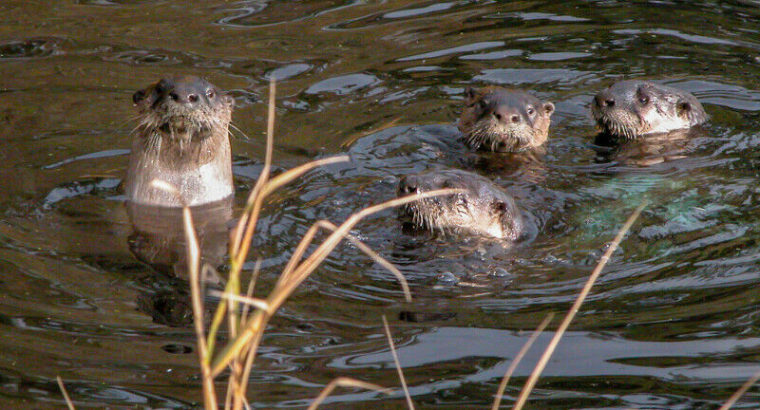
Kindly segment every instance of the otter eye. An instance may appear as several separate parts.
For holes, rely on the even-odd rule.
[[[164,83],[164,80],[162,80],[156,84],[154,88],[154,90],[158,95],[162,94],[166,91],[166,87]]]
[[[647,96],[643,95],[639,97],[639,101],[642,105],[646,105],[649,101],[649,98]]]
[[[207,90],[206,94],[209,99],[213,99],[215,95],[214,90],[210,89],[208,90]]]
[[[534,110],[532,107],[528,107],[527,110],[528,115],[533,115],[535,111]]]
[[[482,109],[486,109],[488,107],[488,103],[484,99],[479,101],[479,107]]]

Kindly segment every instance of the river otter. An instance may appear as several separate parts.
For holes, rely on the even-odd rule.
[[[186,205],[197,205],[221,200],[234,194],[231,165],[231,152],[228,131],[234,99],[205,80],[194,76],[164,78],[155,84],[134,93],[133,100],[138,110],[138,124],[133,141],[125,187],[128,201],[143,204],[174,207]],[[161,180],[175,187],[180,195],[154,187],[151,182],[156,179]]]
[[[691,94],[682,90],[646,81],[636,80],[628,80],[616,83],[596,95],[591,105],[591,109],[593,117],[604,133],[608,134],[615,139],[631,140],[647,134],[666,133],[676,130],[689,128],[707,121],[707,115],[698,100]]]
[[[459,170],[441,170],[425,173],[408,175],[402,178],[398,187],[398,195],[402,196],[446,188],[458,188],[466,192],[452,195],[432,197],[410,203],[401,208],[400,216],[410,218],[415,227],[433,231],[454,232],[466,231],[501,239],[514,240],[520,236],[523,228],[522,216],[511,196],[486,178],[476,174]]]
[[[555,108],[552,102],[543,102],[531,95],[519,90],[509,90],[501,87],[489,86],[478,90],[468,87],[465,91],[465,107],[459,121],[459,129],[464,134],[463,138],[467,145],[474,149],[484,149],[501,152],[518,152],[541,146],[547,139],[551,116]]]

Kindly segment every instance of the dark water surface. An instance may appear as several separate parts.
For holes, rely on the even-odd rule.
[[[415,300],[407,305],[394,278],[351,246],[344,245],[296,292],[270,325],[252,376],[249,399],[256,408],[305,407],[333,377],[347,376],[395,388],[391,396],[351,389],[336,390],[325,408],[398,407],[405,405],[382,328],[381,314],[389,317],[414,402],[423,407],[475,408],[491,404],[501,376],[529,334],[549,312],[565,312],[624,219],[644,198],[651,202],[606,269],[546,369],[530,401],[532,408],[716,408],[760,367],[760,153],[760,3],[756,1],[381,2],[359,1],[3,1],[0,5],[0,135],[4,146],[0,153],[0,399],[3,408],[60,408],[63,404],[54,377],[63,377],[78,408],[134,406],[150,408],[186,408],[201,400],[193,332],[189,326],[169,327],[145,312],[146,299],[182,285],[140,261],[131,251],[144,242],[134,233],[117,186],[125,174],[132,121],[131,93],[168,74],[200,74],[236,96],[234,122],[247,136],[237,133],[233,141],[238,205],[256,179],[262,160],[266,86],[269,77],[279,78],[276,168],[282,169],[332,154],[349,153],[354,162],[314,171],[274,196],[262,221],[254,256],[264,258],[260,294],[270,287],[300,236],[320,217],[338,222],[362,207],[392,198],[399,176],[422,169],[456,167],[483,173],[511,191],[535,228],[515,247],[475,239],[403,234],[393,211],[377,214],[359,225],[354,233],[402,269],[410,281]],[[694,92],[711,116],[710,124],[690,135],[680,155],[647,167],[622,155],[601,161],[591,145],[595,131],[587,107],[593,94],[620,78],[649,78]],[[470,154],[452,142],[464,86],[490,84],[525,88],[557,105],[544,162],[511,169],[500,155]],[[546,333],[518,369],[503,403],[510,406],[552,333]],[[760,408],[760,388],[754,387],[741,401],[738,408]]]

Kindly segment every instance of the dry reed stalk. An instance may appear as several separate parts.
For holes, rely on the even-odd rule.
[[[758,371],[737,390],[718,410],[727,410],[731,408],[746,391],[760,379],[760,371]]]
[[[359,139],[369,135],[373,133],[377,133],[386,129],[396,126],[400,121],[404,117],[398,117],[394,119],[385,123],[378,127],[369,129],[362,133],[358,134],[347,140],[342,143],[340,147],[343,149],[345,149],[349,147]]]
[[[273,146],[275,115],[276,80],[273,76],[270,80],[268,107],[266,142],[264,166],[247,200],[246,207],[236,228],[233,232],[230,248],[230,257],[231,263],[230,278],[224,291],[230,293],[239,294],[240,288],[239,278],[245,258],[247,255],[258,218],[266,194],[261,195],[269,180],[273,154]],[[252,365],[252,359],[246,359],[247,352],[244,351],[234,357],[232,364],[232,373],[228,387],[228,397],[232,396],[233,401],[232,408],[239,409],[247,402],[245,396],[247,385],[246,381]],[[228,304],[220,303],[208,334],[209,344],[213,346],[217,331],[225,313],[225,307],[228,308],[233,340],[237,335],[237,323],[243,324],[236,317],[236,305],[232,303]],[[253,290],[253,286],[249,284],[249,291]],[[224,408],[229,408],[227,401]],[[294,174],[293,178],[299,176]]]
[[[261,258],[256,260],[256,266],[253,267],[253,274],[251,275],[251,279],[248,283],[248,290],[246,293],[246,297],[253,298],[253,291],[256,286],[256,280],[258,279],[261,268]],[[243,373],[239,380],[243,381],[248,380],[248,378],[251,374],[251,369],[253,366],[253,356],[246,351],[241,356],[241,357],[245,356],[245,363],[243,366]],[[251,407],[246,402],[245,393],[248,387],[248,383],[239,383],[237,389],[232,393],[243,399],[247,409]],[[248,320],[248,311],[251,306],[247,304],[243,306],[243,311],[240,316],[242,322]]]
[[[246,204],[246,210],[253,208],[252,213],[244,212],[234,232],[230,246],[231,264],[230,275],[233,279],[228,282],[226,289],[229,293],[239,294],[239,277],[250,243],[260,210],[263,204],[264,195],[259,195],[269,179],[273,153],[273,141],[276,85],[275,78],[270,78],[267,125],[267,139],[264,166]],[[244,353],[236,357],[232,364],[232,373],[228,387],[228,392],[242,392],[243,394],[232,394],[234,400],[233,409],[240,409],[245,401],[246,384],[241,376],[249,372],[240,364],[245,358]],[[232,301],[228,306],[221,302],[209,333],[209,345],[216,337],[216,332],[223,316],[225,306],[229,308],[229,320],[232,331],[231,336],[236,337],[236,324],[240,322],[235,318],[236,306]],[[241,240],[246,250],[241,252]],[[225,408],[229,408],[229,404],[225,403]],[[244,227],[247,235],[243,235]]]
[[[253,272],[249,281],[248,287],[246,295],[247,298],[253,298],[253,294],[254,290],[260,271],[262,261],[261,258],[258,258],[255,264]],[[247,305],[243,307],[241,315],[241,320],[245,321],[248,316],[249,306]]]
[[[407,302],[411,302],[411,292],[408,283],[402,273],[394,265],[378,254],[365,244],[353,235],[347,234],[345,237],[359,249],[365,253],[369,257],[392,273],[399,282]],[[313,225],[313,228],[321,228],[335,232],[339,228],[329,221],[323,220]]]
[[[190,276],[190,281],[192,301],[192,306],[194,317],[194,326],[196,334],[199,358],[201,368],[204,402],[204,406],[207,410],[218,409],[215,389],[213,381],[214,377],[211,373],[209,365],[210,357],[203,328],[203,316],[202,296],[200,292],[200,280],[199,276],[200,262],[200,251],[190,209],[186,205],[183,209],[183,218],[187,251],[187,257]]]
[[[315,410],[336,387],[355,387],[388,393],[388,389],[381,386],[346,377],[339,377],[332,380],[320,393],[314,400],[306,410]]]
[[[253,206],[255,198],[268,180],[271,167],[273,152],[274,116],[275,106],[276,81],[273,76],[270,81],[268,105],[267,128],[267,140],[264,165],[255,185],[250,194],[246,204],[246,211],[242,214],[230,248],[232,254],[236,254],[240,248],[243,230],[239,228],[246,226],[248,218],[252,216],[257,217],[259,213],[249,214],[248,210]],[[255,228],[255,222],[251,229]]]
[[[367,216],[386,209],[406,204],[417,200],[435,196],[455,194],[462,191],[455,189],[443,189],[420,194],[416,194],[390,200],[380,204],[368,207],[351,215],[310,254],[306,259],[299,263],[291,261],[300,259],[313,238],[317,226],[326,224],[324,220],[315,223],[299,244],[275,286],[266,300],[269,305],[269,310],[256,310],[251,319],[247,321],[237,338],[230,342],[213,361],[211,367],[212,375],[216,376],[227,367],[234,357],[242,352],[247,346],[254,355],[257,348],[265,326],[271,316],[285,301],[292,293],[327,257],[357,223]]]
[[[534,343],[535,341],[554,317],[554,313],[550,312],[534,331],[531,335],[526,343],[522,347],[512,361],[505,374],[498,388],[496,396],[491,410],[497,410],[503,397],[504,392],[513,373],[527,352]]]
[[[260,257],[256,262],[252,276],[249,282],[248,288],[246,296],[252,299],[256,281],[260,272],[261,262]],[[243,373],[239,380],[245,381],[249,380],[250,372],[252,368],[253,355],[246,352],[242,356],[246,356],[246,360],[243,369]],[[246,398],[247,383],[240,383],[234,393],[246,403],[247,403]],[[250,305],[245,304],[243,308],[243,311],[241,315],[241,321],[248,321],[248,312]],[[247,404],[245,408],[251,408]]]
[[[209,295],[212,296],[217,297],[228,302],[228,304],[233,301],[242,303],[255,308],[265,310],[269,310],[269,306],[265,300],[244,296],[237,294],[227,292],[217,291],[208,291]],[[236,336],[232,335],[233,339]]]
[[[239,232],[246,232],[246,236],[240,239],[241,243],[236,251],[231,244],[230,259],[230,278],[237,278],[243,267],[244,260],[248,252],[260,209],[266,196],[310,170],[322,166],[347,161],[348,156],[337,156],[310,162],[284,172],[262,186],[255,197],[249,197],[249,202],[253,204],[245,210],[243,215],[249,215],[248,219],[242,216],[232,236]],[[221,303],[217,308],[209,329],[207,342],[210,351],[214,352],[216,335],[227,311],[227,303]],[[235,280],[229,280],[225,292],[239,293],[239,283]],[[272,136],[267,137],[267,146],[273,145]],[[256,217],[249,216],[256,212]],[[262,175],[260,179],[266,177]]]
[[[382,317],[384,328],[385,333],[390,347],[395,366],[399,375],[400,380],[405,396],[409,409],[414,410],[415,407],[411,398],[401,366],[398,357],[392,338],[388,323],[384,314]]]
[[[177,196],[183,205],[183,224],[186,243],[187,259],[191,290],[191,299],[197,343],[203,389],[204,407],[208,410],[217,409],[216,395],[209,365],[211,355],[205,337],[203,327],[204,320],[202,290],[200,249],[190,209],[177,189],[170,184],[160,180],[152,180],[151,185],[156,188],[170,192]]]
[[[522,408],[526,402],[529,395],[563,335],[566,330],[590,291],[594,283],[607,263],[612,254],[617,248],[625,235],[636,220],[648,202],[644,200],[634,211],[619,231],[604,254],[603,254],[595,268],[573,304],[558,328],[553,337],[522,390],[513,409],[518,410]]]
[[[270,88],[265,162],[261,173],[247,200],[242,216],[231,235],[230,246],[230,269],[228,281],[207,333],[204,334],[203,283],[200,278],[210,272],[215,274],[215,269],[200,265],[200,251],[190,208],[183,207],[183,221],[185,232],[195,330],[197,338],[199,360],[201,368],[205,409],[217,409],[217,402],[213,380],[225,368],[232,367],[224,408],[240,409],[244,406],[249,407],[245,397],[247,382],[258,347],[269,319],[293,292],[326,258],[343,239],[347,239],[381,265],[385,267],[399,279],[406,298],[410,301],[411,297],[406,280],[396,268],[348,232],[362,219],[387,208],[434,196],[458,193],[462,190],[448,189],[407,196],[366,208],[349,216],[339,227],[327,221],[317,221],[302,239],[282,273],[274,288],[266,299],[252,298],[255,278],[249,284],[247,296],[240,296],[240,277],[265,198],[274,191],[316,167],[349,160],[347,156],[340,156],[313,161],[290,170],[270,179],[270,175],[273,147],[275,84],[271,81]],[[232,340],[215,356],[215,345],[219,328],[226,315]],[[331,230],[331,234],[306,258],[301,260],[319,228]],[[162,181],[153,181],[153,186],[179,194],[175,188]],[[237,303],[243,303],[243,312],[238,316]],[[258,275],[259,261],[253,275]],[[351,379],[338,379],[339,384]],[[251,305],[255,309],[249,314]]]
[[[75,408],[68,394],[62,379],[60,376],[56,377],[59,388],[61,391],[65,401],[69,410],[75,410]]]

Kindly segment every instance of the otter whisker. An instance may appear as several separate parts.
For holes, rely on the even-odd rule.
[[[238,127],[231,122],[230,123],[229,125],[231,129],[238,132],[242,136],[244,140],[249,141],[252,139]]]

